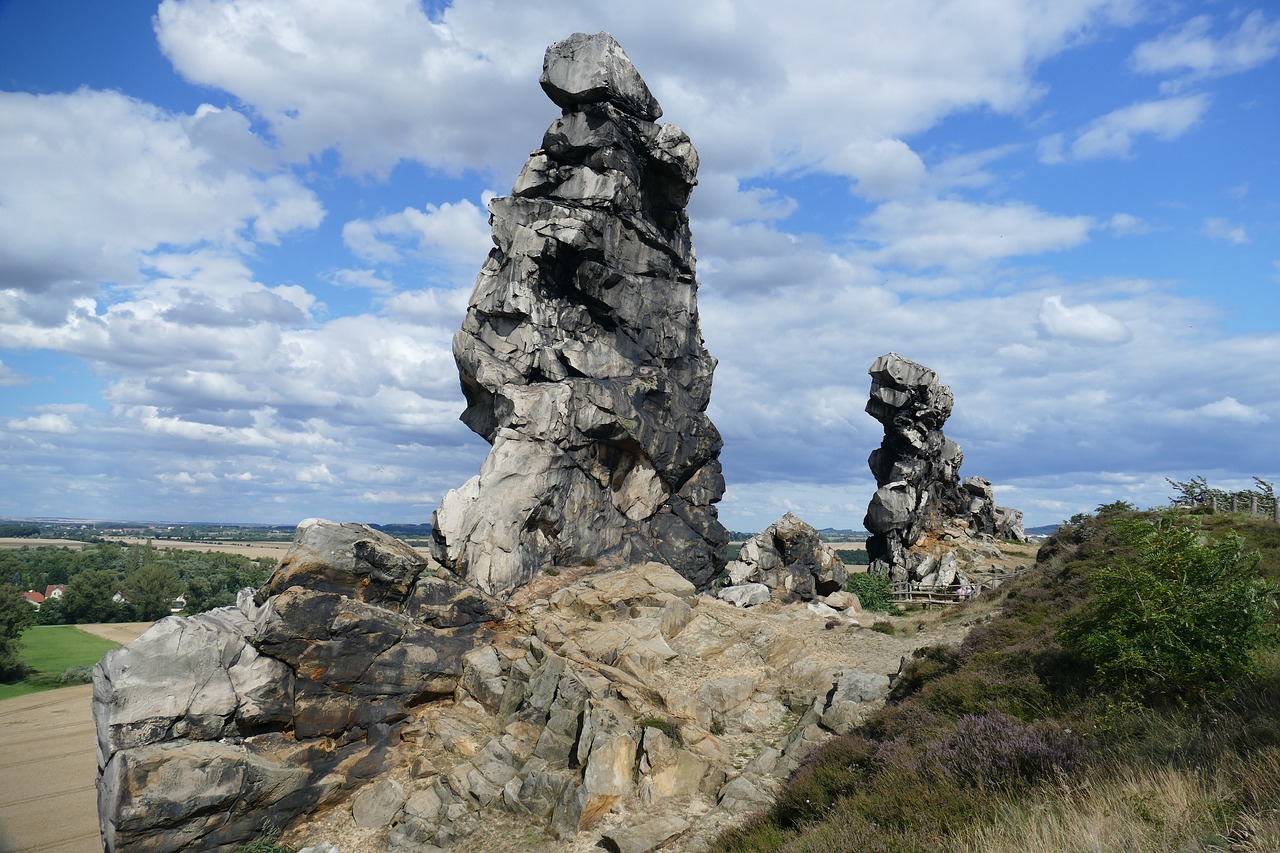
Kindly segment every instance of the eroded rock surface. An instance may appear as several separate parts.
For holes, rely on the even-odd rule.
[[[883,444],[871,453],[868,463],[878,485],[863,523],[872,535],[866,544],[873,571],[889,574],[894,581],[919,581],[929,576],[931,567],[920,570],[924,556],[911,551],[928,532],[959,528],[973,538],[986,535],[1025,541],[1020,511],[995,506],[990,482],[976,477],[967,478],[962,485],[958,473],[964,458],[960,446],[946,437],[941,429],[952,411],[953,396],[949,387],[941,384],[933,370],[891,352],[876,359],[870,367],[871,389],[866,411],[884,426]]]
[[[487,592],[506,592],[527,582],[541,569],[595,559],[629,562],[663,559],[701,587],[721,570],[727,535],[714,509],[725,488],[719,461],[721,438],[706,414],[715,362],[703,346],[698,320],[694,256],[685,208],[696,179],[698,157],[686,134],[673,124],[655,125],[662,111],[617,41],[603,33],[572,36],[547,50],[541,86],[565,114],[553,123],[517,179],[511,196],[490,202],[494,247],[477,279],[464,323],[453,343],[467,405],[462,420],[494,445],[477,476],[444,498],[433,520],[442,559]]]
[[[299,527],[293,547],[262,591],[243,590],[236,605],[192,617],[163,619],[126,647],[111,652],[95,667],[93,708],[98,744],[100,826],[107,851],[228,850],[257,836],[266,817],[282,824],[323,806],[385,769],[387,749],[411,705],[453,695],[466,669],[467,656],[490,630],[485,624],[506,617],[504,605],[454,577],[404,543],[362,525],[308,519]]]
[[[845,565],[834,549],[822,542],[817,530],[793,514],[789,512],[743,544],[738,559],[727,564],[728,584],[719,593],[720,597],[744,607],[760,603],[760,591],[754,587],[762,585],[766,588],[766,600],[783,601],[810,600],[843,590],[846,578]]]
[[[767,804],[809,751],[837,732],[850,731],[881,703],[903,656],[922,644],[958,639],[958,625],[888,636],[849,620],[837,625],[802,602],[771,602],[744,610],[700,592],[671,567],[652,561],[615,570],[539,579],[541,590],[522,589],[510,602],[512,617],[468,657],[453,697],[414,707],[395,748],[395,770],[361,789],[350,801],[297,829],[286,840],[298,844],[331,841],[345,851],[384,850],[395,853],[441,848],[496,851],[695,850],[719,831]]]

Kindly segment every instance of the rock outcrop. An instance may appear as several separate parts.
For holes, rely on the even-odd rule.
[[[255,837],[265,816],[283,822],[327,805],[382,770],[395,729],[415,704],[453,695],[466,670],[467,656],[490,629],[485,624],[506,617],[504,605],[462,582],[403,543],[368,527],[309,519],[299,526],[294,545],[262,592],[242,591],[237,604],[189,618],[170,617],[157,622],[132,644],[107,654],[94,669],[93,711],[97,731],[99,817],[104,846],[107,851],[228,850]]]
[[[894,581],[919,581],[930,576],[933,566],[920,567],[926,557],[911,551],[927,533],[950,527],[965,530],[970,537],[991,536],[1026,541],[1019,511],[995,506],[990,482],[974,476],[960,482],[959,471],[964,457],[960,446],[943,434],[942,427],[952,411],[953,397],[950,388],[940,383],[934,371],[891,352],[876,359],[869,369],[872,380],[866,411],[885,427],[882,445],[871,453],[868,463],[878,485],[863,523],[872,535],[866,543],[872,571],[889,574]]]
[[[551,565],[575,565],[586,559],[627,563],[655,559],[670,563],[701,588],[722,569],[727,535],[714,509],[725,488],[718,457],[723,442],[706,414],[715,362],[703,346],[698,320],[694,256],[685,208],[696,179],[698,157],[686,134],[673,124],[656,125],[662,110],[622,49],[607,33],[577,34],[548,48],[540,84],[562,111],[518,176],[511,196],[490,202],[494,246],[478,277],[463,325],[453,342],[467,404],[462,420],[493,445],[477,477],[445,496],[433,519],[441,560],[489,593],[511,591]]]
[[[579,851],[590,849],[655,850],[678,838],[685,850],[767,804],[812,748],[834,734],[849,731],[883,700],[902,655],[939,636],[889,636],[848,622],[837,626],[802,603],[766,605],[743,610],[703,593],[668,565],[648,563],[612,570],[542,578],[512,596],[509,622],[470,653],[452,699],[418,705],[400,731],[392,772],[367,783],[344,803],[286,837],[295,844],[331,841],[343,849],[376,849],[399,853],[445,847],[453,849]]]
[[[834,549],[822,542],[817,530],[789,512],[743,544],[737,560],[727,563],[728,583],[719,593],[720,597],[745,607],[760,602],[762,592],[755,587],[764,586],[763,599],[784,602],[815,599],[844,589],[846,574],[844,563]]]

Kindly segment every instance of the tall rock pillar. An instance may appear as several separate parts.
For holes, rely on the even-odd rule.
[[[863,523],[871,535],[866,544],[872,571],[889,575],[894,582],[921,580],[916,570],[926,557],[911,550],[927,532],[950,528],[973,539],[984,536],[1025,541],[1020,511],[996,506],[990,482],[977,476],[960,481],[959,472],[964,456],[959,444],[945,437],[941,429],[952,412],[953,396],[949,387],[941,384],[933,370],[891,352],[876,359],[868,370],[872,380],[866,411],[885,427],[882,445],[871,453],[868,463],[878,485]]]
[[[673,124],[657,125],[662,110],[620,46],[608,33],[574,35],[548,48],[540,83],[562,112],[527,161],[510,196],[489,203],[494,246],[477,279],[463,325],[453,343],[467,405],[461,420],[493,445],[478,475],[444,498],[433,519],[440,554],[448,564],[488,592],[507,591],[527,582],[541,569],[589,559],[663,560],[701,586],[723,569],[727,535],[714,509],[725,488],[720,463],[721,436],[706,415],[715,361],[704,347],[698,320],[694,255],[685,207],[696,182],[698,156],[686,134]]]

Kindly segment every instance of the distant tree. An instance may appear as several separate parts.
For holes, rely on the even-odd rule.
[[[0,682],[10,683],[20,680],[26,675],[27,668],[20,657],[20,643],[23,630],[34,623],[36,618],[34,608],[25,600],[21,598],[21,590],[9,584],[1,584],[0,589]]]
[[[84,624],[117,621],[122,620],[122,608],[113,600],[113,596],[123,588],[118,576],[114,571],[98,570],[87,570],[74,575],[69,581],[64,595],[63,608],[67,621],[73,624]]]
[[[1129,501],[1121,500],[1118,500],[1100,505],[1095,510],[1099,516],[1106,516],[1137,511],[1137,507]]]
[[[169,615],[171,603],[183,589],[177,573],[171,566],[152,562],[144,564],[127,575],[124,586],[128,591],[135,613],[140,620],[150,621]]]

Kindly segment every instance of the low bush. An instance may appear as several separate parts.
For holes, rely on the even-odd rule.
[[[858,596],[862,608],[866,611],[890,611],[893,606],[892,587],[889,576],[877,573],[866,572],[847,575],[846,590]]]

